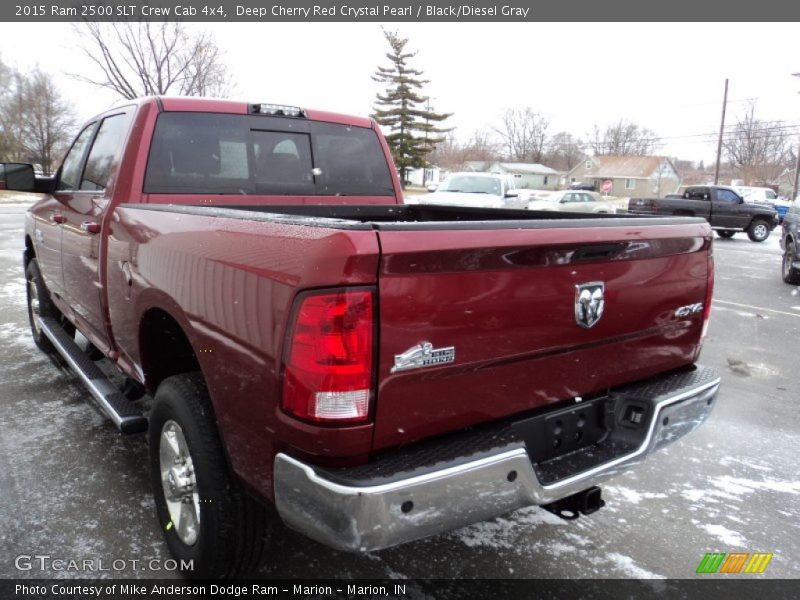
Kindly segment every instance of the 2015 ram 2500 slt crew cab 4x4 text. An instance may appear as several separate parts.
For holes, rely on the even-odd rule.
[[[713,275],[710,226],[702,218],[644,217],[405,205],[386,141],[372,120],[288,107],[197,99],[147,98],[98,116],[81,130],[55,176],[32,185],[44,195],[26,214],[24,259],[32,332],[40,349],[57,354],[79,374],[98,405],[123,432],[147,431],[158,519],[174,557],[194,560],[195,574],[230,577],[257,567],[266,543],[266,507],[273,506],[284,523],[325,544],[350,551],[376,550],[502,514],[525,505],[543,505],[559,514],[590,512],[602,504],[597,484],[699,426],[711,411],[720,378],[697,362],[710,312]],[[111,361],[129,383],[115,388],[95,360]],[[76,343],[75,329],[92,343],[88,349]]]

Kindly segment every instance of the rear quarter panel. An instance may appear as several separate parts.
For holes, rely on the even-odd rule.
[[[144,358],[139,343],[140,322],[148,309],[158,308],[173,316],[186,331],[207,382],[221,432],[234,471],[262,497],[271,498],[272,457],[287,445],[324,461],[326,456],[366,456],[371,446],[372,426],[330,428],[290,425],[278,407],[280,366],[288,315],[298,290],[330,286],[375,284],[378,261],[377,237],[373,231],[352,231],[183,214],[124,206],[116,209],[108,248],[108,290],[111,323],[122,358],[140,372]],[[131,286],[126,284],[126,269],[132,273]]]

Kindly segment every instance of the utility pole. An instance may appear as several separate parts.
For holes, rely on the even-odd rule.
[[[797,154],[795,168],[794,177],[793,192],[791,200],[793,202],[797,198],[798,192],[798,175],[800,175],[800,143],[797,149]],[[793,73],[792,76],[800,77],[800,72],[798,73]]]
[[[719,176],[721,156],[723,135],[724,131],[727,102],[729,80],[726,77],[725,83],[721,122],[718,142],[716,162],[715,172],[714,185],[718,185],[719,181]]]

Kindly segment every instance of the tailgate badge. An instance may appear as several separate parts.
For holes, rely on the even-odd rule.
[[[453,346],[435,349],[432,343],[427,341],[423,341],[402,353],[394,356],[394,365],[391,370],[391,373],[454,362],[455,358],[455,347]]]
[[[590,282],[574,286],[576,290],[575,297],[575,316],[577,324],[583,328],[588,329],[595,325],[601,318],[604,310],[604,282]]]

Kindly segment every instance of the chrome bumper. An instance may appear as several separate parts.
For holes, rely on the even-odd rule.
[[[650,381],[639,392],[652,394],[646,399],[652,408],[642,443],[626,453],[548,483],[543,483],[523,443],[511,443],[477,459],[444,461],[434,469],[416,475],[412,470],[390,481],[380,478],[378,484],[346,485],[327,471],[313,467],[282,453],[275,457],[274,485],[277,510],[286,524],[319,542],[337,549],[349,551],[370,551],[385,548],[496,517],[524,506],[547,504],[591,487],[643,460],[650,453],[678,439],[698,427],[710,414],[721,379],[710,369],[700,367],[703,376],[683,378],[673,385],[668,381]]]

